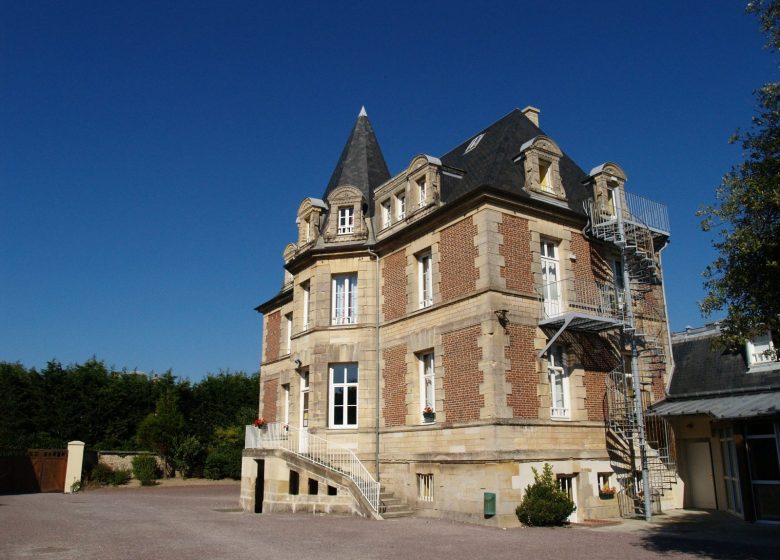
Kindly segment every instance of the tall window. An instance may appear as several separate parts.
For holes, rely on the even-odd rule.
[[[293,327],[293,315],[294,314],[290,313],[285,315],[286,329],[286,352],[288,355],[291,351],[291,343]]]
[[[422,409],[426,411],[429,407],[431,412],[435,412],[435,369],[434,354],[431,352],[419,354],[419,361],[421,388]],[[432,417],[428,420],[423,415],[423,421],[429,421],[433,421]]]
[[[417,182],[418,200],[418,204],[420,208],[424,207],[427,202],[427,187],[426,178],[422,176]]]
[[[554,193],[551,178],[551,162],[540,159],[539,162],[540,188],[544,191],[550,193]]]
[[[424,253],[418,257],[418,279],[419,307],[424,308],[432,305],[433,300],[432,279],[432,258],[430,253]]]
[[[308,243],[311,239],[310,220],[307,218],[303,220],[303,239],[304,243]]]
[[[550,380],[552,405],[551,410],[551,417],[564,419],[569,417],[569,383],[568,374],[564,362],[564,356],[562,348],[557,345],[553,345],[550,349],[548,354],[548,372]]]
[[[338,227],[337,234],[346,234],[353,233],[354,229],[354,209],[351,205],[347,207],[340,207],[338,210]]]
[[[282,403],[283,407],[282,414],[282,421],[285,425],[289,424],[290,406],[290,384],[282,384]]]
[[[606,192],[604,212],[605,216],[610,217],[616,217],[616,205],[615,201],[616,195],[616,189],[607,187]]]
[[[357,274],[341,275],[333,276],[332,285],[332,325],[338,325],[355,324],[357,315]]]
[[[312,326],[310,325],[311,319],[311,300],[310,281],[306,281],[301,284],[302,293],[303,297],[303,315],[302,328],[304,331],[309,329]]]
[[[541,242],[540,257],[542,272],[542,281],[545,312],[547,317],[552,317],[562,314],[558,270],[558,253],[556,243],[552,241],[543,239]]]
[[[300,397],[301,421],[301,428],[307,428],[309,424],[309,371],[308,370],[301,372],[301,393]]]
[[[392,223],[391,204],[391,200],[386,200],[381,203],[382,227],[385,228],[389,227]]]
[[[344,364],[335,364],[330,367],[330,393],[329,397],[330,407],[330,427],[335,428],[357,427],[358,395],[358,363],[346,363]]]
[[[396,194],[396,216],[397,220],[402,220],[405,218],[406,210],[406,202],[405,195],[402,191],[401,193]]]

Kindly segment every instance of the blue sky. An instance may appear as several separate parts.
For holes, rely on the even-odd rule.
[[[369,2],[30,2],[0,2],[0,359],[40,367],[53,358],[69,364],[96,356],[112,366],[159,372],[172,368],[175,375],[194,379],[221,369],[257,371],[261,345],[261,317],[252,308],[278,291],[282,281],[282,249],[295,238],[295,212],[303,197],[321,195],[362,104],[366,106],[392,174],[397,173],[418,153],[442,154],[516,107],[539,106],[542,128],[586,170],[607,160],[618,162],[628,173],[627,189],[669,205],[673,240],[663,256],[672,329],[703,323],[696,304],[703,296],[700,273],[715,255],[694,214],[700,204],[711,202],[722,175],[741,158],[740,148],[726,142],[738,127],[748,127],[755,108],[752,90],[777,78],[777,58],[766,50],[756,21],[738,1],[676,2],[392,2],[383,7]]]

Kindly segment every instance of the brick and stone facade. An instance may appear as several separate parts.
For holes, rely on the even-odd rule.
[[[581,200],[607,197],[614,177],[625,181],[617,167],[600,166],[591,185],[587,174],[568,161],[564,166],[561,149],[538,129],[538,113],[515,111],[443,157],[418,156],[396,176],[383,175],[375,153],[354,170],[355,158],[340,162],[323,199],[306,199],[300,208],[299,241],[284,250],[286,280],[281,292],[257,308],[265,316],[259,414],[271,421],[288,409],[290,426],[301,426],[304,391],[308,400],[308,431],[353,449],[372,473],[378,469],[382,486],[393,491],[422,516],[438,516],[497,526],[518,525],[514,512],[533,476],[531,468],[549,462],[560,476],[573,476],[579,519],[617,516],[617,502],[599,499],[599,476],[614,471],[605,435],[608,375],[620,368],[627,349],[617,325],[597,317],[600,330],[555,332],[560,327],[543,323],[545,284],[553,273],[563,287],[558,291],[561,309],[599,316],[606,307],[623,310],[625,299],[616,290],[614,259],[620,259],[619,249],[583,233],[588,223]],[[356,420],[352,423],[337,419],[333,373],[346,364],[356,366]],[[662,285],[651,285],[636,303],[637,319],[662,334],[666,328]],[[498,515],[487,519],[482,513],[483,492],[497,492]],[[554,335],[564,357],[560,370],[555,370],[546,346]],[[662,358],[652,391],[658,399],[668,368]],[[293,326],[289,355],[282,355],[286,334],[284,318],[292,314]],[[540,246],[545,241],[555,246],[554,273]],[[434,399],[435,419],[422,416],[426,395]],[[432,495],[420,495],[419,477],[434,481]],[[337,321],[334,306],[348,305],[353,315]],[[350,143],[366,124],[361,113]],[[355,220],[352,229],[341,234],[346,219]],[[343,296],[343,286],[354,286],[355,294]],[[656,311],[638,313],[644,303]],[[282,499],[276,482],[274,500]]]

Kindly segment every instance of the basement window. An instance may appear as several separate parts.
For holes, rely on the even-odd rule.
[[[290,469],[289,478],[289,482],[288,493],[291,495],[299,495],[299,479],[300,477],[298,472]]]
[[[431,473],[421,474],[423,473],[417,473],[418,493],[417,498],[421,501],[432,502],[434,497],[434,475]]]
[[[319,485],[317,480],[309,478],[308,481],[308,494],[311,495],[317,495],[318,493],[318,489]]]

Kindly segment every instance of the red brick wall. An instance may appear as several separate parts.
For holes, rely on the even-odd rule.
[[[276,311],[268,315],[266,323],[265,342],[265,361],[268,362],[273,361],[278,359],[280,354],[281,332],[281,315],[280,311]]]
[[[572,232],[570,248],[571,252],[576,256],[576,260],[572,264],[573,273],[575,278],[579,280],[594,280],[594,274],[590,244],[581,233]]]
[[[507,396],[507,405],[511,407],[515,418],[538,418],[539,400],[537,392],[538,376],[536,369],[536,358],[533,342],[535,329],[529,326],[509,324],[508,328],[510,345],[505,348],[505,355],[510,361],[510,368],[506,373],[506,380],[511,386],[511,391]]]
[[[268,422],[275,422],[277,415],[277,405],[278,383],[278,379],[273,379],[263,382],[263,404],[262,417]]]
[[[384,415],[384,426],[401,426],[405,424],[406,410],[406,364],[407,346],[404,344],[391,347],[383,350],[384,366],[383,374],[384,386],[383,394],[384,398],[383,416]]]
[[[382,287],[382,292],[384,299],[382,308],[385,320],[392,320],[403,316],[406,312],[407,294],[406,261],[406,253],[402,250],[383,258],[383,275],[384,281]]]
[[[471,216],[443,230],[440,237],[440,262],[439,267],[441,280],[440,289],[443,301],[448,301],[476,290],[476,282],[479,277],[479,271],[475,265],[475,258],[479,255],[473,239],[477,233],[477,229]]]
[[[605,420],[605,400],[606,388],[605,373],[597,371],[590,371],[586,370],[584,373],[584,382],[586,395],[585,402],[588,420],[601,421]]]
[[[462,421],[480,419],[480,408],[484,406],[484,396],[479,393],[479,385],[483,382],[484,374],[479,368],[478,364],[482,356],[482,351],[478,344],[478,339],[482,328],[478,325],[442,334],[444,381],[445,400],[443,404],[447,421]]]
[[[500,271],[501,277],[506,279],[506,288],[511,289],[532,292],[534,291],[534,283],[531,269],[532,265],[530,232],[528,226],[528,220],[511,215],[505,214],[497,229],[503,238],[503,242],[499,247],[499,254],[504,257],[505,264]]]

